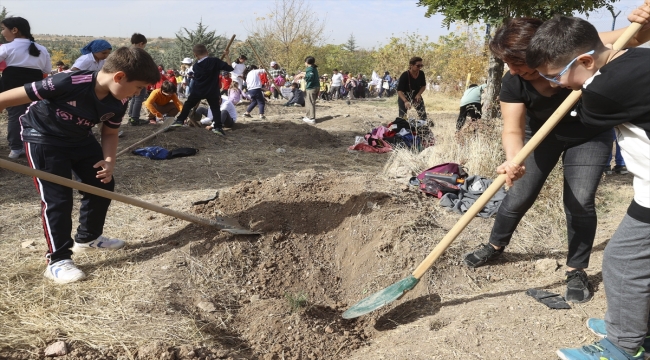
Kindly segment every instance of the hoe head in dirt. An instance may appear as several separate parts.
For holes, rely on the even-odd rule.
[[[59,176],[8,161],[0,159],[0,167],[12,171],[44,180],[91,194],[118,201],[145,209],[160,213],[205,226],[214,227],[222,231],[238,235],[257,235],[261,233],[241,227],[236,220],[227,218],[219,217],[212,219],[206,219],[190,214],[173,210],[154,204],[92,186]]]
[[[401,280],[384,289],[369,296],[355,304],[343,313],[343,318],[348,319],[355,318],[373,311],[386,305],[400,298],[408,291],[414,288],[424,274],[444,252],[471,221],[506,182],[506,174],[501,174],[486,190],[466,212],[409,277]],[[581,95],[581,90],[575,90],[569,95],[525,146],[519,152],[512,161],[520,165],[544,139],[577,102]],[[632,23],[616,42],[613,46],[614,51],[622,49],[637,32],[641,29],[642,25],[638,23]]]

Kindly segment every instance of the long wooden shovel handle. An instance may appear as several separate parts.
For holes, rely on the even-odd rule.
[[[420,279],[424,274],[444,252],[472,220],[484,207],[487,203],[505,183],[506,175],[502,174],[495,179],[494,181],[458,221],[452,228],[415,270],[412,274],[416,279]],[[581,90],[576,90],[571,93],[544,124],[512,160],[516,163],[521,165],[538,145],[539,145],[566,114],[576,103],[579,99],[581,95]],[[614,50],[621,50],[637,32],[641,29],[642,25],[637,23],[632,23],[613,45]]]
[[[187,213],[176,211],[160,206],[113,192],[102,189],[69,179],[25,166],[5,160],[0,159],[0,167],[19,173],[71,188],[91,194],[118,201],[145,209],[160,213],[191,222],[208,226],[215,226],[221,229],[226,228],[214,221],[195,216]]]
[[[266,71],[266,69],[260,57],[256,51],[256,50],[249,40],[247,38],[247,42],[253,51],[253,52],[257,59],[260,64],[260,68]],[[271,79],[270,84],[271,82],[272,87],[275,88],[278,93],[281,93],[281,91],[277,86],[274,81],[274,79]]]
[[[226,47],[223,54],[220,59],[223,60],[225,60],[224,59],[228,53],[229,49],[231,45],[234,41],[236,36],[237,35],[233,34]]]

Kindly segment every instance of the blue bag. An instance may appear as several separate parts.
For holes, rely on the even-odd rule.
[[[144,156],[150,159],[155,160],[164,160],[168,158],[169,152],[168,150],[159,146],[152,146],[150,147],[140,148],[132,151],[132,153],[136,155]]]

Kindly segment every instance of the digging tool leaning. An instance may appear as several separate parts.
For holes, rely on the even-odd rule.
[[[247,38],[247,42],[253,51],[257,59],[260,64],[260,68],[266,71],[266,69],[261,59],[256,51],[256,50],[248,39]],[[270,82],[273,88],[275,88],[278,93],[281,93],[281,90],[278,88],[273,79],[271,79]]]
[[[219,217],[213,220],[202,218],[186,213],[173,210],[157,205],[133,198],[117,193],[105,190],[69,179],[5,160],[0,159],[0,167],[19,173],[34,177],[60,185],[72,188],[81,191],[128,204],[184,220],[202,225],[219,228],[219,230],[239,235],[256,235],[261,233],[243,228],[233,219],[223,218]]]
[[[386,288],[367,297],[355,304],[343,313],[343,318],[350,319],[366,314],[402,297],[406,292],[414,288],[424,274],[444,252],[471,221],[505,183],[506,175],[502,174],[495,179],[491,186],[484,192],[435,247],[432,251],[419,265],[410,276],[399,281]],[[512,161],[521,165],[530,154],[544,139],[566,114],[577,102],[581,95],[581,90],[576,90],[571,93],[523,148],[519,152]],[[632,23],[616,42],[613,46],[614,50],[622,49],[637,32],[641,29],[642,25],[637,23]]]
[[[152,134],[142,139],[122,150],[116,154],[116,158],[132,149],[138,145],[150,139],[155,137],[161,133],[169,129],[171,124],[174,120],[176,118],[172,117],[166,117],[160,129],[155,132]]]

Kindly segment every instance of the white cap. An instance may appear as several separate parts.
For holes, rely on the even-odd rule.
[[[193,62],[191,58],[186,57],[186,58],[183,59],[181,63],[184,64],[192,64],[192,62]]]
[[[270,66],[274,66],[278,64],[274,61],[273,60],[270,64]]]

